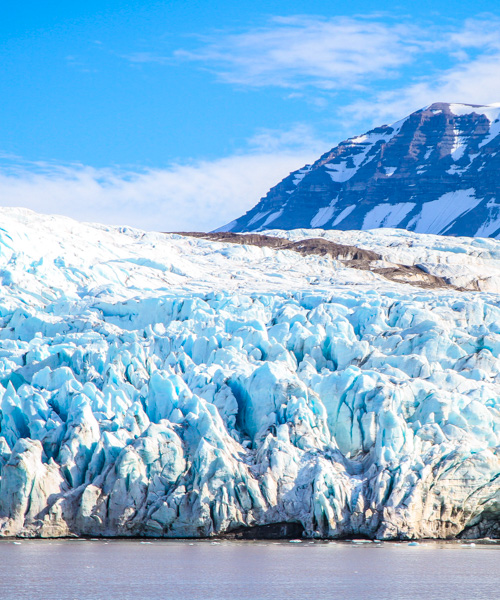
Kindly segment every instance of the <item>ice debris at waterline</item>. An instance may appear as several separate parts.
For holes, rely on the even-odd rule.
[[[499,473],[500,295],[451,289],[421,290],[318,256],[301,256],[294,252],[82,224],[59,217],[44,217],[27,211],[1,209],[0,264],[2,282],[0,300],[0,533],[5,536],[121,535],[130,536],[207,536],[274,524],[299,524],[308,536],[393,538],[498,537],[500,508]],[[447,238],[448,248],[470,248],[468,240]],[[392,232],[394,246],[409,239],[404,232]]]

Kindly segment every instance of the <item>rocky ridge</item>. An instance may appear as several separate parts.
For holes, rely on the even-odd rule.
[[[425,288],[434,288],[454,286],[444,278],[431,274],[418,265],[408,265],[394,264],[385,260],[381,254],[354,246],[336,243],[323,237],[315,237],[307,236],[303,239],[291,240],[279,235],[274,236],[257,234],[237,234],[230,232],[204,233],[198,232],[190,232],[183,235],[235,244],[251,245],[259,247],[267,247],[282,250],[290,250],[306,256],[311,255],[325,256],[340,262],[341,264],[350,268],[368,271],[381,275],[389,280],[404,283],[408,283]]]
[[[362,230],[378,228],[401,228],[421,233],[484,237],[500,237],[500,104],[481,106],[459,104],[435,103],[394,124],[375,128],[363,135],[344,141],[316,161],[292,173],[269,191],[252,210],[218,230],[238,232],[278,229],[316,228],[346,230]]]

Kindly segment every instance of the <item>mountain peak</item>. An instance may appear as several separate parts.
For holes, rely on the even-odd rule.
[[[342,142],[324,154],[315,162],[293,172],[270,190],[251,211],[218,230],[235,232],[277,229],[316,228],[348,230],[386,227],[401,228],[423,233],[492,237],[500,237],[500,103],[484,105],[436,102],[391,125],[384,125]]]

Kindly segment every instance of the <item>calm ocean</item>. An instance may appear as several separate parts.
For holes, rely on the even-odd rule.
[[[287,542],[194,541],[54,540],[28,540],[18,542],[0,541],[0,600],[145,600],[168,599],[185,600],[266,600],[270,599],[395,600],[497,600],[500,596],[500,544],[470,546],[456,542],[443,543],[425,542],[413,547],[405,543],[369,543]]]

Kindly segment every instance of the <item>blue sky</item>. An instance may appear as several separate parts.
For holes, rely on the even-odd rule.
[[[344,139],[376,125],[394,121],[433,101],[488,103],[500,101],[500,10],[496,2],[432,2],[425,0],[381,3],[372,1],[219,1],[120,1],[48,2],[4,3],[0,25],[1,68],[0,75],[0,199],[3,206],[25,206],[41,212],[59,213],[85,220],[165,230],[210,229],[229,221],[254,205],[272,184]]]

